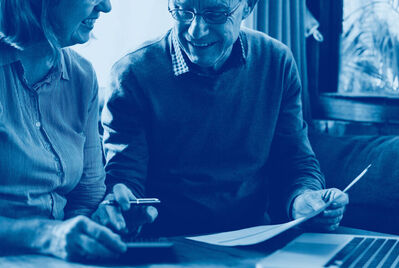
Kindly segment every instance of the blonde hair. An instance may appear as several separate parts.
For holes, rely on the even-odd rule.
[[[59,0],[0,0],[0,41],[18,49],[22,50],[34,42],[47,41],[51,47],[55,57],[59,52],[59,45],[48,19],[48,11],[50,6]]]

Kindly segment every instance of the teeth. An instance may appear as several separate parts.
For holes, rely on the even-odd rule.
[[[94,26],[94,24],[96,20],[97,19],[86,19],[83,21],[83,25],[84,24],[90,27]]]
[[[202,44],[192,43],[193,46],[200,47],[206,47],[211,45],[213,43],[206,43]]]

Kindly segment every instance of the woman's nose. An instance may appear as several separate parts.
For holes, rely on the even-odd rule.
[[[107,13],[111,11],[112,7],[110,1],[111,0],[101,0],[96,7],[96,9],[102,12]]]

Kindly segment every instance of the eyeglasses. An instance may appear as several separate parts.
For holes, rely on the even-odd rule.
[[[179,22],[186,23],[191,23],[197,15],[198,16],[202,16],[205,21],[209,24],[222,24],[226,23],[227,19],[237,10],[241,3],[241,0],[240,0],[238,4],[229,12],[215,11],[206,11],[201,13],[197,13],[192,11],[178,8],[172,9],[169,8],[169,11],[174,19]]]

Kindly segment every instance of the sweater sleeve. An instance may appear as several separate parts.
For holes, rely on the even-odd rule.
[[[289,51],[282,65],[283,71],[283,93],[276,131],[272,149],[275,153],[279,167],[284,190],[284,196],[285,208],[289,218],[292,203],[295,197],[307,190],[319,190],[325,188],[325,182],[320,170],[319,164],[312,149],[308,139],[306,122],[303,119],[302,113],[301,92],[301,86],[299,74],[294,59]]]
[[[124,183],[133,193],[137,197],[143,197],[145,193],[144,185],[147,173],[148,155],[148,150],[146,134],[146,121],[144,117],[149,113],[145,111],[144,105],[145,101],[144,96],[133,73],[129,68],[129,63],[124,63],[123,59],[114,66],[112,73],[112,79],[110,94],[106,99],[104,108],[102,114],[102,122],[104,130],[103,140],[106,159],[106,178],[107,192],[111,191],[114,185],[118,183]]]

